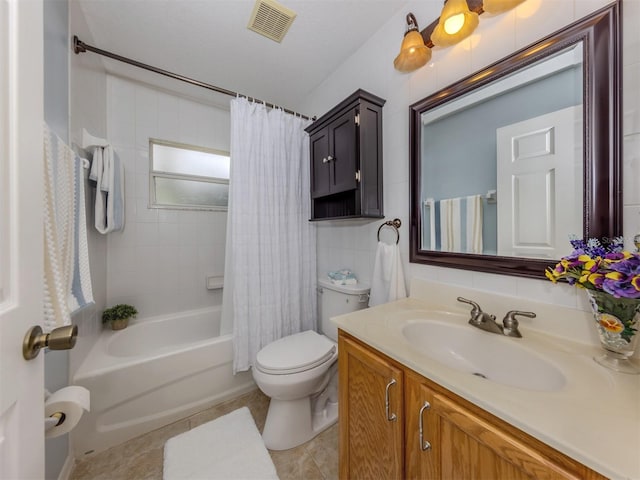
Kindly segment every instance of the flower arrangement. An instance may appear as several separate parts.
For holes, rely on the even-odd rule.
[[[581,239],[571,239],[570,242],[574,250],[571,254],[562,258],[555,268],[548,268],[544,274],[554,283],[564,278],[570,284],[590,290],[606,292],[616,298],[623,298],[640,299],[640,254],[623,251],[623,237],[617,237],[612,239],[589,239],[585,241]]]
[[[545,272],[546,276],[555,283],[559,280],[566,280],[569,284],[585,289],[588,295],[593,314],[598,335],[605,354],[594,359],[602,365],[620,372],[636,374],[640,372],[628,359],[634,353],[639,337],[638,332],[640,325],[640,254],[624,251],[622,236],[611,239],[590,239],[586,241],[574,238],[570,240],[573,250],[571,254],[562,258],[555,268],[548,268]]]

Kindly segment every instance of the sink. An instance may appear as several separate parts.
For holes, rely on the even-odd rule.
[[[402,334],[409,343],[427,356],[454,369],[472,374],[490,381],[522,389],[541,391],[556,391],[562,389],[567,379],[557,367],[534,352],[518,344],[521,340],[482,331],[465,323],[454,323],[433,318],[410,320],[402,327]]]

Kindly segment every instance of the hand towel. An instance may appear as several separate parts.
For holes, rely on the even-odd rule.
[[[444,199],[440,200],[440,220],[441,250],[443,251],[458,252],[462,251],[461,246],[462,237],[461,232],[461,221],[460,198],[453,198],[451,199]]]
[[[370,307],[407,297],[403,270],[399,246],[396,244],[387,244],[383,242],[378,242],[371,285],[369,304]]]
[[[482,237],[483,219],[483,196],[481,195],[466,196],[466,252],[479,254],[483,252],[483,241]]]
[[[89,145],[94,148],[93,158],[89,179],[96,181],[95,216],[95,229],[104,234],[124,229],[124,211],[125,205],[124,198],[124,171],[123,166],[119,158],[115,153],[111,145],[101,146]]]
[[[43,133],[44,147],[44,242],[44,314],[43,331],[48,332],[57,327],[70,324],[72,312],[93,302],[86,232],[86,223],[83,162],[72,150],[45,125]]]

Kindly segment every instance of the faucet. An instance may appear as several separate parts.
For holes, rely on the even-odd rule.
[[[466,299],[458,296],[457,300],[463,303],[466,303],[472,306],[471,315],[468,323],[487,332],[518,338],[523,337],[518,329],[519,323],[515,316],[523,316],[534,319],[537,315],[533,312],[527,312],[515,310],[507,312],[503,320],[503,326],[500,326],[496,321],[495,315],[491,315],[483,312],[479,304],[471,300]]]
[[[522,336],[518,329],[519,323],[515,317],[518,315],[523,316],[530,318],[535,318],[536,314],[533,312],[526,312],[514,310],[507,312],[503,320],[504,332],[503,330],[504,335],[519,338],[523,337]]]
[[[471,315],[469,320],[469,324],[488,332],[502,334],[504,333],[502,327],[496,323],[496,319],[495,315],[491,315],[483,312],[480,306],[476,302],[458,296],[457,300],[463,303],[466,303],[472,306]]]

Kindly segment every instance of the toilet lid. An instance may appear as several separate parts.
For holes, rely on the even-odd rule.
[[[256,358],[256,365],[261,372],[272,374],[288,374],[301,372],[315,367],[325,362],[333,356],[337,349],[336,344],[324,336],[311,330],[284,337],[269,344],[259,351]]]

